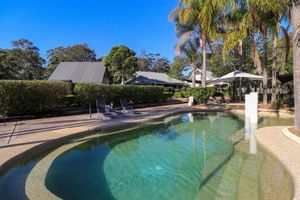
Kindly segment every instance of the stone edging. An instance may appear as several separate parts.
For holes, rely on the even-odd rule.
[[[300,151],[296,151],[300,148],[299,144],[293,141],[288,138],[282,133],[282,129],[287,129],[287,127],[267,127],[256,130],[256,139],[259,144],[262,147],[278,159],[288,172],[292,179],[294,188],[294,195],[293,200],[300,200],[300,160],[296,157]]]
[[[297,136],[290,132],[288,128],[284,128],[286,129],[282,129],[282,134],[289,139],[299,144],[300,144],[300,137]]]

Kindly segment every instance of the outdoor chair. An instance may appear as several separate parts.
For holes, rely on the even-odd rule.
[[[105,105],[105,100],[103,99],[96,99],[96,104],[97,114],[103,118],[101,119],[107,119],[107,118],[111,119],[115,119],[123,117],[123,113],[119,112],[115,110],[111,107],[107,105]]]
[[[121,99],[120,101],[122,108],[123,112],[128,114],[129,113],[134,113],[133,107],[131,106],[129,106],[127,99]]]

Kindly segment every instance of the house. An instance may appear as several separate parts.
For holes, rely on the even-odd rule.
[[[201,86],[202,78],[202,70],[200,69],[196,69],[195,73],[196,87],[200,87]],[[206,81],[209,82],[214,79],[216,78],[213,74],[212,72],[208,71],[206,71]],[[188,79],[187,81],[186,79],[187,83],[187,84],[191,85],[192,83],[192,74]]]
[[[164,73],[151,72],[137,71],[134,78],[129,82],[133,84],[146,85],[159,85],[167,87],[182,88],[185,84],[183,81],[170,77],[168,74]]]
[[[109,81],[106,74],[106,68],[103,63],[99,62],[61,62],[57,67],[48,80],[71,81],[69,82],[76,83],[85,83],[104,84],[109,83]]]

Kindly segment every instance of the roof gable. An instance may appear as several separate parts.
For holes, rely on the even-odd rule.
[[[169,77],[166,73],[149,72],[139,71],[137,72],[136,73],[136,78],[135,76],[134,81],[135,83],[144,84],[183,84],[185,83],[177,79]]]
[[[74,83],[103,83],[106,69],[103,63],[99,62],[63,62],[61,63],[60,63],[52,74],[49,78],[49,80],[50,80],[72,81]]]

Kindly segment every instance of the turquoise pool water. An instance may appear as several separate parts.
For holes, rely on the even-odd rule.
[[[283,167],[273,158],[259,148],[254,154],[249,151],[251,145],[249,140],[244,140],[244,119],[225,113],[195,113],[180,115],[165,119],[163,123],[157,123],[133,130],[127,131],[108,137],[96,137],[74,147],[55,158],[48,171],[44,183],[47,189],[60,198],[65,199],[157,199],[187,200],[192,199],[269,199],[273,195],[282,199],[292,199],[292,184],[288,175]],[[0,178],[0,191],[1,199],[16,199],[27,198],[24,185],[28,174],[40,159],[36,158],[12,169]],[[290,125],[292,120],[272,118],[261,118],[259,126],[278,125]],[[10,192],[17,183],[18,187],[14,195]],[[269,178],[273,176],[277,178]]]

